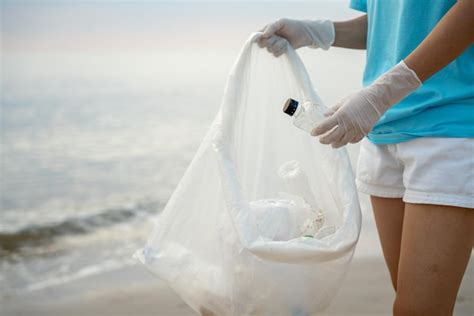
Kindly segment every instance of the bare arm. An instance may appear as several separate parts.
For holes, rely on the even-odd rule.
[[[333,46],[345,48],[360,49],[366,49],[367,31],[367,15],[365,14],[354,19],[346,21],[338,22],[334,22],[335,34],[335,40]]]
[[[404,60],[407,66],[413,70],[422,82],[424,81],[443,68],[461,54],[468,46],[474,42],[474,0],[459,0],[445,15],[431,32],[417,48]]]

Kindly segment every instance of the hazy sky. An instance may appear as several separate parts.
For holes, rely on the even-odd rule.
[[[49,1],[31,0],[2,1],[2,49],[3,53],[16,52],[49,51],[59,52],[108,51],[151,51],[173,49],[207,48],[220,49],[224,48],[237,49],[248,34],[281,17],[300,18],[320,18],[341,19],[354,16],[355,11],[349,9],[346,1],[305,1],[301,2],[277,1],[231,1],[227,0],[201,1],[163,1],[155,0],[133,1],[95,0],[80,1],[76,0]]]

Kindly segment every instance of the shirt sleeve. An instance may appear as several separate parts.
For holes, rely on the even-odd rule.
[[[367,0],[351,0],[350,3],[350,8],[360,11],[365,12],[367,12]]]

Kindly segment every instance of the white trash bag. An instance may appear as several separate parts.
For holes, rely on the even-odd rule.
[[[283,56],[276,58],[254,43],[260,33],[255,33],[248,39],[229,76],[222,104],[216,117],[186,172],[160,216],[153,233],[144,248],[136,252],[135,256],[148,268],[166,282],[194,310],[203,315],[310,315],[321,311],[327,307],[339,288],[352,258],[361,228],[361,214],[351,166],[345,149],[332,149],[293,125],[292,118],[282,113],[282,105],[289,97],[302,101],[322,113],[324,108],[299,57],[291,47]]]

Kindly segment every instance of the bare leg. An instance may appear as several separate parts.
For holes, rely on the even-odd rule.
[[[385,260],[389,270],[393,286],[396,292],[397,286],[397,276],[401,242],[404,211],[404,203],[401,198],[383,198],[374,196],[370,196],[377,228]]]
[[[474,237],[474,210],[463,208],[434,205],[406,203],[398,275],[398,286],[394,309],[394,315],[410,316],[415,315],[452,315],[457,294],[471,254]]]

